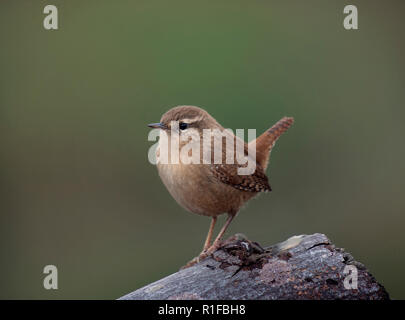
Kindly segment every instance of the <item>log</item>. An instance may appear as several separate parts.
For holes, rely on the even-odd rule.
[[[318,233],[311,235],[294,236],[283,242],[263,249],[257,242],[250,241],[242,235],[238,234],[226,240],[221,247],[211,256],[191,267],[184,269],[130,293],[120,298],[124,300],[189,300],[196,299],[200,300],[259,299],[320,299],[324,300],[337,299],[385,300],[389,299],[389,295],[384,288],[368,271],[364,265],[358,262],[342,248],[338,248],[323,234]],[[357,278],[357,290],[355,282]]]

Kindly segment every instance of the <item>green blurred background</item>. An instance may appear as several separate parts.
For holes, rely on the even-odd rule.
[[[155,167],[148,162],[147,123],[158,121],[162,113],[175,105],[190,104],[203,107],[227,128],[256,128],[259,134],[285,115],[294,116],[297,123],[280,140],[273,152],[268,172],[273,191],[250,202],[231,225],[227,235],[241,232],[265,245],[276,243],[296,234],[323,232],[338,246],[345,248],[368,267],[394,298],[405,298],[404,165],[405,40],[404,1],[352,1],[359,9],[359,31],[347,31],[342,26],[344,6],[351,1],[217,1],[27,1],[2,1],[0,5],[0,117],[1,167],[0,193],[1,229],[0,298],[97,298],[113,299],[176,271],[200,251],[210,222],[208,218],[187,213],[171,198],[159,178]],[[43,27],[43,7],[52,3],[59,8],[59,31],[46,31]],[[44,265],[55,264],[59,272],[59,290],[45,290],[42,285]]]

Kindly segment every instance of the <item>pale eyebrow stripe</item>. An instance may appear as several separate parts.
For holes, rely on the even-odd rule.
[[[198,117],[190,118],[186,118],[181,120],[181,122],[187,123],[188,124],[196,122],[202,120],[202,117],[200,116],[196,116]]]

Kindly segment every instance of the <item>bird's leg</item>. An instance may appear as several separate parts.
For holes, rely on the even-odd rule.
[[[215,225],[216,219],[216,217],[212,220],[210,228],[205,243],[203,252],[197,257],[196,257],[189,262],[184,266],[180,269],[184,269],[192,266],[198,263],[210,255],[214,252],[220,247],[221,243],[221,239],[235,215],[231,214],[229,214],[227,219],[225,223],[215,240],[211,246],[210,247],[209,244],[211,240],[213,230]],[[205,247],[209,246],[208,248]]]
[[[211,223],[210,226],[205,242],[202,253],[204,252],[210,247],[211,243],[212,236],[213,232],[217,219],[217,217],[212,217]]]
[[[217,220],[217,217],[212,217],[211,223],[209,229],[205,242],[203,249],[199,256],[195,257],[184,266],[181,269],[187,268],[197,263],[201,260],[208,256],[204,253],[210,248],[213,231]]]
[[[228,217],[224,225],[220,231],[218,235],[212,245],[207,249],[205,253],[207,256],[211,254],[217,250],[221,245],[221,240],[228,227],[233,219],[235,215],[231,214],[228,214]]]

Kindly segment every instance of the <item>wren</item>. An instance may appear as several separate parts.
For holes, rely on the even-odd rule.
[[[197,163],[184,163],[180,160],[176,162],[172,161],[157,161],[157,168],[162,181],[174,199],[184,208],[190,212],[211,217],[211,224],[202,251],[199,256],[190,261],[185,267],[188,267],[207,257],[221,246],[221,240],[230,223],[245,203],[259,193],[272,191],[265,172],[269,163],[270,153],[276,141],[293,123],[294,119],[290,117],[284,117],[253,141],[247,143],[223,128],[209,113],[202,109],[194,106],[179,106],[171,109],[164,114],[159,122],[147,125],[152,128],[159,128],[162,132],[156,154],[158,160],[162,151],[167,149],[171,160],[173,154],[170,139],[173,134],[179,135],[179,149],[188,144],[198,143],[193,151],[198,151],[197,156],[201,161]],[[239,169],[247,166],[224,158],[229,154],[235,153],[233,160],[239,155],[236,146],[238,142],[242,142],[242,156],[254,159],[255,169],[249,174],[240,174]],[[211,241],[215,224],[218,216],[225,213],[228,215],[227,220],[211,245]],[[223,135],[211,135],[209,139],[203,138],[208,129],[212,132],[219,132]],[[220,146],[221,161],[216,161],[213,154]],[[230,137],[235,143],[228,144],[222,140]],[[254,151],[253,158],[249,153],[250,149]],[[162,139],[162,134],[167,135],[168,139]],[[162,145],[163,141],[169,141],[167,145]],[[206,148],[207,143],[212,148]],[[214,143],[219,140],[219,144]]]

